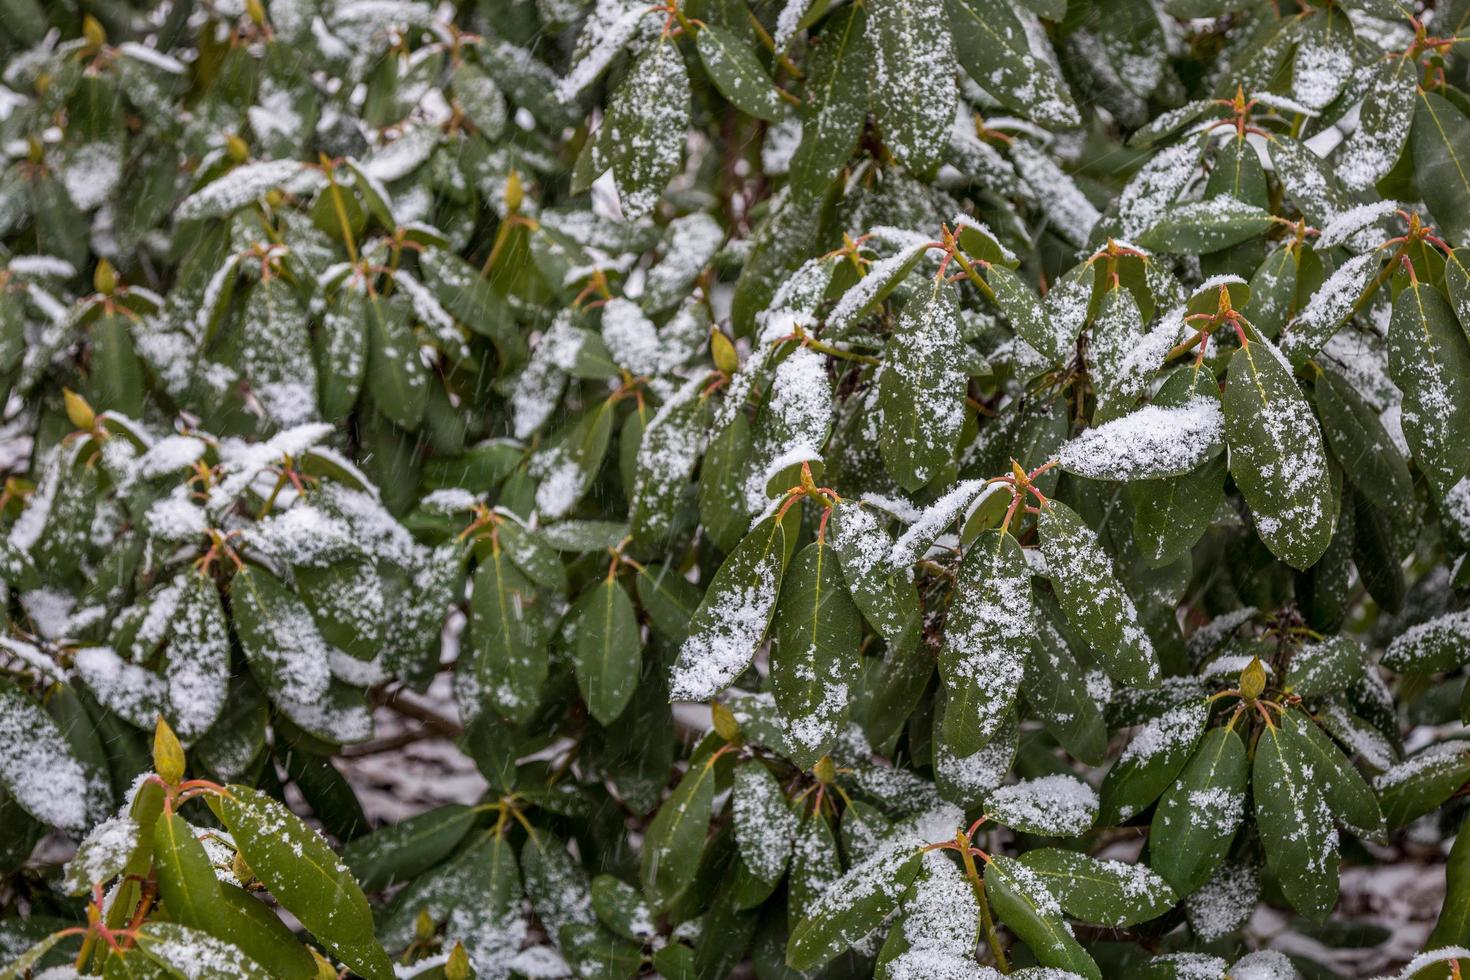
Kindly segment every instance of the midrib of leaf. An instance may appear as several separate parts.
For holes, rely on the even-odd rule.
[[[498,632],[498,638],[508,666],[513,660],[514,656],[510,634],[511,612],[508,606],[508,590],[505,585],[502,552],[499,546],[492,548],[492,567],[494,571],[496,602],[500,620]]]
[[[189,884],[187,875],[183,871],[183,863],[176,858],[174,862],[179,870],[178,883],[180,891],[185,897],[188,906],[195,922],[202,921],[202,915],[193,890]],[[180,851],[175,822],[172,818],[161,821],[165,826],[168,837],[169,849],[173,855],[178,855]]]
[[[833,70],[819,89],[823,98],[815,104],[824,108],[831,104],[831,98],[836,88],[838,79],[842,77],[841,65],[855,32],[855,24],[861,19],[855,15],[847,17],[844,28],[833,53]],[[815,120],[820,126],[825,114],[819,111],[815,115]]]
[[[602,607],[603,616],[600,658],[602,662],[601,681],[599,685],[602,689],[603,696],[607,695],[613,668],[612,647],[614,591],[617,587],[613,580],[609,580],[601,587],[604,593]]]
[[[1026,52],[1019,50],[1012,45],[1007,37],[999,32],[968,3],[962,0],[956,5],[961,8],[965,16],[1007,51],[1017,56],[1023,56]]]
[[[402,359],[396,359],[390,363],[387,353],[391,340],[380,298],[377,294],[369,294],[367,298],[372,311],[371,318],[375,331],[378,335],[378,348],[381,360],[387,370],[388,379],[394,390],[397,398],[401,402],[406,402],[411,395],[402,368]]]
[[[345,905],[351,906],[350,895],[342,886],[335,868],[331,872],[313,858],[308,847],[290,847],[289,837],[280,838],[291,850],[294,860],[302,861],[320,877],[327,885],[332,898],[330,911],[326,913],[336,924],[338,912],[342,911],[344,904],[343,897],[347,899]],[[347,942],[353,942],[362,939],[361,930],[357,928]],[[258,808],[251,806],[251,810],[258,816]]]
[[[1448,157],[1453,164],[1465,194],[1470,197],[1470,178],[1467,174],[1466,170],[1454,148],[1454,144],[1446,132],[1433,106],[1428,100],[1426,92],[1420,91],[1419,97],[1433,122],[1440,138],[1441,143]]]
[[[813,654],[817,651],[820,637],[820,612],[823,601],[822,585],[824,564],[827,559],[827,547],[824,539],[816,542],[818,547],[809,616],[810,637],[809,648]]]

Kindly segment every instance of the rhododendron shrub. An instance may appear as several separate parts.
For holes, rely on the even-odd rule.
[[[805,0],[85,0],[0,2],[0,978],[884,978],[892,980],[1458,976],[1470,965],[1470,606],[1470,2],[1458,0]],[[1412,869],[1438,920],[1399,936],[1345,896],[1355,880]],[[363,783],[363,758],[414,776],[416,742],[435,743],[463,772],[389,809]]]

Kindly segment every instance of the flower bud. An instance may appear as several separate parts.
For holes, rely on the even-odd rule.
[[[1258,657],[1253,657],[1251,661],[1241,672],[1239,680],[1239,688],[1243,697],[1247,700],[1255,700],[1263,693],[1266,683],[1266,669]]]
[[[110,295],[114,293],[118,284],[116,271],[106,258],[101,258],[94,270],[93,283],[95,290],[104,295]]]
[[[467,952],[461,942],[456,942],[449,955],[444,967],[445,980],[468,980],[472,976],[471,967]]]
[[[506,179],[504,199],[508,214],[515,214],[519,212],[524,199],[524,188],[517,171],[512,170]]]
[[[736,742],[740,737],[740,726],[730,709],[724,704],[720,702],[712,702],[711,711],[714,730],[722,738],[728,742]]]
[[[716,368],[727,375],[733,374],[739,369],[739,360],[734,346],[730,339],[721,331],[712,327],[710,337],[710,350]]]
[[[92,49],[102,48],[106,41],[106,31],[102,24],[92,14],[86,14],[83,19],[82,32],[87,46]]]
[[[153,758],[155,771],[169,785],[176,786],[183,781],[185,773],[185,757],[183,748],[176,735],[161,714],[157,716],[153,744]]]
[[[95,423],[95,412],[85,398],[69,389],[63,389],[63,394],[65,409],[68,419],[77,430],[84,431],[90,431]]]

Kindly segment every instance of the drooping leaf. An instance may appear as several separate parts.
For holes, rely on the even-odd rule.
[[[580,687],[589,710],[600,723],[607,724],[623,712],[637,685],[641,666],[641,639],[634,607],[624,588],[615,578],[610,577],[583,593],[570,609],[566,628],[573,632],[572,654]]]
[[[361,888],[323,839],[292,812],[256,789],[231,784],[228,795],[220,799],[220,813],[235,842],[254,874],[269,888],[273,896],[357,972],[372,980],[392,978],[392,966],[374,938],[373,920]]]
[[[675,45],[666,39],[653,45],[634,62],[633,68],[614,92],[608,106],[607,126],[611,149],[612,165],[624,214],[631,219],[641,217],[652,210],[681,159],[685,134],[689,121],[689,78]]]
[[[1019,693],[1033,621],[1031,589],[1025,562],[1015,538],[1005,531],[988,531],[971,544],[957,572],[956,594],[950,607],[938,666],[948,695],[943,733],[945,743],[957,756],[968,756],[979,750],[996,734]]]
[[[1335,904],[1338,890],[1338,840],[1322,785],[1312,777],[1311,750],[1300,730],[1271,726],[1264,730],[1257,744],[1252,773],[1252,791],[1255,816],[1266,858],[1288,900],[1305,916],[1321,921]]]
[[[671,795],[660,806],[645,836],[640,872],[643,892],[653,909],[666,910],[690,883],[700,862],[708,832],[715,786],[715,766],[710,762],[693,762]]]
[[[735,31],[719,25],[706,25],[695,34],[696,48],[706,71],[722,95],[744,113],[774,123],[781,115],[781,101],[776,94],[776,88],[762,67],[754,51]]]
[[[1097,536],[1072,509],[1056,500],[1043,507],[1039,519],[1042,552],[1047,562],[1047,572],[1069,622],[1088,643],[1110,675],[1120,683],[1149,686],[1157,682],[1160,672],[1152,642],[1139,624],[1135,605],[1118,581],[1114,569]]]
[[[961,346],[954,291],[936,284],[927,297],[916,297],[905,306],[888,345],[879,379],[878,410],[880,415],[879,444],[886,467],[907,490],[915,490],[929,482],[953,454],[964,418],[965,379],[958,367]]]
[[[915,174],[928,175],[938,167],[957,100],[952,64],[953,47],[942,0],[879,0],[868,5],[867,35],[872,56],[872,83],[869,88],[870,104],[886,144],[897,159]]]
[[[1231,726],[1219,726],[1206,734],[1176,779],[1163,794],[1151,823],[1149,852],[1151,866],[1182,894],[1191,894],[1207,882],[1224,859],[1245,814],[1246,794],[1250,771],[1245,744]]]
[[[1440,496],[1445,495],[1470,472],[1470,443],[1459,437],[1470,425],[1470,342],[1441,293],[1432,287],[1415,282],[1395,297],[1388,330],[1389,373],[1404,395],[1401,417],[1404,435],[1415,461]]]
[[[1002,855],[993,855],[983,871],[986,891],[995,913],[1031,950],[1042,965],[1068,971],[1093,980],[1100,980],[1101,973],[1097,965],[1073,936],[1064,919],[1062,907],[1050,891],[1043,876],[1019,861]]]
[[[690,623],[688,635],[681,646],[671,677],[671,695],[678,700],[706,700],[728,685],[749,665],[774,613],[786,565],[787,533],[783,522],[772,515],[752,527],[713,578]]]
[[[858,644],[862,626],[838,563],[838,557],[830,543],[818,539],[795,555],[783,580],[773,625],[776,642],[770,660],[770,678],[773,692],[795,763],[806,769],[824,755],[836,739],[847,716],[853,694],[849,679],[855,679],[860,669]]]
[[[831,183],[846,162],[857,140],[866,117],[868,69],[871,59],[867,45],[865,8],[854,5],[838,10],[825,24],[807,70],[802,111],[802,139],[791,160],[789,178],[794,191],[809,197],[816,197]]]
[[[1328,477],[1323,440],[1315,419],[1285,360],[1269,341],[1255,339],[1232,354],[1228,381],[1222,393],[1226,440],[1230,450],[1230,471],[1253,513],[1258,534],[1274,554],[1298,569],[1314,564],[1331,541],[1336,515]]]

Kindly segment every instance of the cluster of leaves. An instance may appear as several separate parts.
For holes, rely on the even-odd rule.
[[[1408,847],[1448,850],[1444,911],[1405,976],[1457,976],[1470,955],[1470,737],[1470,2],[1202,0],[489,0],[436,7],[413,0],[180,0],[138,9],[121,0],[0,0],[0,385],[7,478],[0,505],[0,977],[581,977],[1180,978],[1331,976],[1332,947],[1385,943],[1374,924],[1333,921],[1341,866],[1407,861]],[[452,736],[489,785],[483,797],[375,828],[334,759],[401,747],[373,737],[375,709],[413,718],[408,738]],[[1250,927],[1263,906],[1286,924],[1272,937]]]

